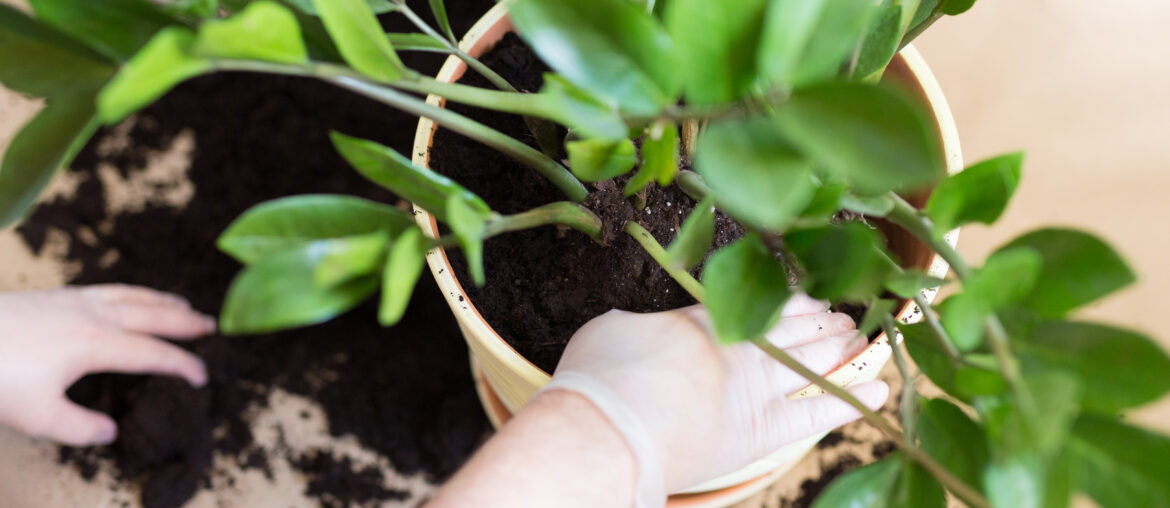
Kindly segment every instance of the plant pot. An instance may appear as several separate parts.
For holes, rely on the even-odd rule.
[[[443,249],[435,249],[426,254],[429,267],[451,308],[468,343],[480,386],[481,400],[494,424],[498,425],[519,409],[550,379],[549,375],[519,354],[498,335],[479,313],[462,288]],[[747,497],[765,487],[795,464],[824,435],[818,435],[787,446],[773,454],[738,471],[683,491],[691,496],[672,496],[669,506],[723,506]],[[891,62],[885,80],[895,83],[928,106],[931,110],[944,151],[946,172],[953,173],[962,169],[962,160],[956,128],[939,86],[920,55],[911,47],[907,47]],[[944,261],[906,231],[879,220],[874,223],[883,233],[891,250],[909,267],[922,269],[936,277],[945,277],[948,267]],[[892,353],[888,338],[883,334],[854,358],[826,376],[832,382],[844,386],[874,380]],[[493,8],[470,29],[460,44],[463,50],[474,56],[482,55],[513,29],[503,2]],[[428,166],[432,141],[437,127],[430,119],[422,118],[419,123],[412,154],[415,165]],[[440,81],[453,82],[463,75],[467,65],[451,56],[436,77]],[[897,318],[904,323],[921,320],[921,312],[913,302],[903,300]],[[422,229],[437,238],[439,232],[435,218],[416,206],[416,219]],[[811,384],[792,397],[807,397],[824,393]],[[921,207],[928,194],[906,196],[911,203]],[[430,95],[428,103],[443,106],[443,98]],[[946,235],[946,242],[956,244],[958,231]],[[929,302],[937,292],[925,289],[924,295]]]

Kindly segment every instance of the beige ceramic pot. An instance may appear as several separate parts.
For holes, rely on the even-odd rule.
[[[436,249],[427,254],[429,267],[450,306],[469,345],[482,401],[494,424],[499,425],[523,406],[551,378],[548,374],[524,358],[505,342],[478,312],[455,276],[444,250]],[[696,486],[671,498],[670,506],[725,506],[747,497],[764,488],[789,469],[824,436],[819,435],[785,447],[774,454],[739,471]],[[962,169],[962,159],[956,128],[939,86],[918,52],[908,46],[895,58],[886,74],[886,80],[895,83],[926,104],[932,112],[944,151],[946,170],[951,174]],[[877,225],[886,237],[889,247],[907,266],[925,270],[935,277],[944,277],[948,269],[944,261],[903,230],[879,221]],[[828,380],[843,386],[874,380],[892,353],[888,337],[882,335],[848,363],[827,375]],[[490,10],[464,37],[460,47],[473,56],[482,55],[512,29],[504,3],[500,3]],[[427,167],[436,125],[430,119],[422,118],[419,123],[412,155],[414,164]],[[436,77],[439,81],[454,82],[466,71],[466,64],[451,56]],[[417,208],[416,219],[427,234],[438,236],[437,222],[424,210]],[[921,319],[920,310],[912,302],[904,301],[897,318],[905,323]],[[824,393],[811,385],[792,397],[806,397]],[[917,207],[924,203],[926,195],[906,196]],[[946,235],[946,242],[955,246],[958,231]],[[428,103],[443,106],[443,98],[430,95]],[[933,299],[936,291],[924,291],[927,301]]]

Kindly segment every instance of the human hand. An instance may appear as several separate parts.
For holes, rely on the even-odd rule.
[[[675,492],[739,469],[785,445],[844,424],[861,416],[854,408],[830,395],[791,400],[788,396],[808,385],[808,381],[781,365],[750,344],[719,346],[711,339],[708,313],[700,306],[653,314],[633,314],[614,310],[589,322],[572,338],[547,389],[566,389],[584,394],[614,421],[614,413],[626,413],[625,422],[613,422],[634,452],[642,476],[660,474],[661,478],[638,478],[641,505],[651,503],[645,489]],[[869,343],[846,314],[828,313],[828,305],[799,293],[787,303],[777,326],[765,335],[768,340],[820,375],[827,373],[859,353]],[[886,400],[890,388],[883,382],[871,382],[855,386],[848,390],[870,408],[877,408]]]
[[[205,367],[198,357],[176,346],[150,336],[155,335],[175,339],[190,339],[213,332],[216,328],[215,319],[194,312],[181,297],[144,288],[121,285],[101,285],[88,287],[0,294],[0,423],[28,434],[76,446],[103,444],[114,441],[117,426],[109,417],[74,404],[65,396],[65,390],[84,375],[104,371],[131,373],[168,374],[184,378],[195,387],[205,385],[207,377]]]

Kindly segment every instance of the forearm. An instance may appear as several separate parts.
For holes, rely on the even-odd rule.
[[[631,507],[636,476],[635,462],[632,453],[609,421],[590,402],[578,395],[564,391],[552,391],[539,396],[496,434],[436,495],[429,505],[434,507],[493,506],[509,507],[528,506],[591,507],[604,506]]]

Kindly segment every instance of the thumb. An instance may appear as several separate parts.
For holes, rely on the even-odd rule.
[[[117,434],[116,424],[111,418],[103,414],[80,406],[62,397],[54,402],[46,411],[51,416],[46,419],[40,428],[31,429],[35,435],[53,440],[71,446],[88,446],[108,444],[114,440]]]
[[[773,402],[768,411],[765,424],[759,427],[765,434],[758,437],[759,449],[758,457],[765,456],[790,443],[825,432],[860,418],[860,412],[846,402],[830,394],[825,394],[820,396],[797,399],[780,399]],[[879,409],[889,396],[889,386],[883,381],[872,381],[849,388],[848,392],[858,399],[871,410]]]

